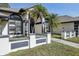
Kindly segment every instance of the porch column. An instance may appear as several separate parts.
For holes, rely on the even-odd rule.
[[[49,33],[51,32],[47,33],[47,44],[51,43],[51,33]]]
[[[42,17],[42,27],[43,35],[45,32],[45,19],[46,18]]]
[[[26,16],[27,22],[27,31],[26,29],[27,33],[27,36],[29,36],[30,32],[30,22],[29,17],[29,13],[28,11]]]
[[[27,19],[27,14],[25,14],[22,16],[23,20],[23,29],[22,27],[23,31],[23,35],[25,35],[26,28],[26,24],[25,26]]]
[[[30,29],[29,20],[29,12],[28,12],[24,15],[23,20],[24,18],[23,27],[23,32],[24,36],[26,33],[28,37],[29,35],[29,31],[30,31],[29,27]]]
[[[31,33],[30,34],[30,48],[32,48],[36,46],[36,38],[35,34]]]

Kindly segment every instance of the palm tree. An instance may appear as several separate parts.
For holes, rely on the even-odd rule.
[[[54,13],[50,14],[46,17],[46,19],[48,22],[49,29],[51,33],[53,33],[53,29],[56,28],[58,28],[60,24],[60,22],[58,20],[58,14],[52,14]]]
[[[28,14],[28,19],[27,17],[25,21],[25,18],[22,20],[26,22],[28,30],[27,28],[27,37],[31,31],[31,33],[34,33],[34,19],[35,19],[37,15],[34,10],[26,9],[21,8],[19,12],[19,15],[20,13],[22,17],[23,16],[25,15],[26,18]]]
[[[34,13],[33,14],[34,18],[38,20],[38,18],[40,18],[42,23],[42,31],[44,34],[44,26],[45,18],[44,20],[45,16],[47,16],[48,11],[47,10],[43,5],[39,4],[38,4],[34,6]]]
[[[47,10],[42,4],[38,4],[34,6],[34,10],[37,11],[35,12],[39,14],[39,17],[45,17],[47,14]]]
[[[42,19],[44,19],[44,17],[46,21],[47,19],[50,29],[50,31],[53,32],[53,28],[57,28],[60,23],[59,23],[58,19],[58,15],[56,14],[51,13],[53,14],[49,14],[47,10],[43,5],[39,4],[36,5],[32,7],[34,9],[32,10],[28,10],[24,13],[30,12],[29,13],[32,19],[33,17],[34,20],[38,20],[38,18],[40,18],[42,22],[43,25],[43,23]],[[42,26],[43,30],[43,34],[44,32],[44,26]],[[23,13],[23,10],[20,11]]]

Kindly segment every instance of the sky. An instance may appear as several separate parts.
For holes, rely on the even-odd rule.
[[[49,13],[55,13],[61,16],[62,15],[75,16],[79,16],[79,3],[43,3],[42,5],[46,7],[47,8]],[[32,3],[10,3],[11,8],[19,9],[22,8],[27,8],[33,6],[31,5],[35,5]]]

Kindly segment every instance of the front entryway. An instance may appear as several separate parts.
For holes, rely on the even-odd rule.
[[[74,23],[74,29],[76,32],[76,36],[78,36],[79,34],[79,22],[77,21],[75,22]]]

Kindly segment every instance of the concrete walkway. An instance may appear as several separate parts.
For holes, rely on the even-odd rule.
[[[77,48],[79,48],[79,44],[77,43],[70,42],[65,40],[54,38],[52,38],[52,41],[58,42],[63,44],[66,45],[71,46]]]

